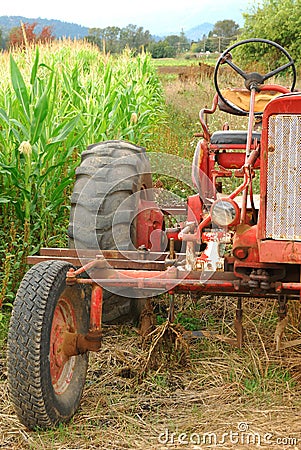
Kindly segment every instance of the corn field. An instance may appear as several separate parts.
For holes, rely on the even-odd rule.
[[[81,153],[89,144],[112,139],[123,139],[145,146],[150,140],[155,129],[163,123],[165,115],[163,93],[149,55],[143,54],[135,57],[128,51],[117,58],[100,53],[98,49],[85,42],[66,40],[36,47],[32,46],[0,54],[0,266],[0,304],[9,304],[14,295],[18,283],[26,268],[26,256],[38,251],[40,246],[67,246],[66,232],[69,215],[69,199],[72,188],[75,170]]]

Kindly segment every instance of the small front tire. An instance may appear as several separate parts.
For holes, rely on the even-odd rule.
[[[68,422],[79,406],[85,381],[88,362],[88,354],[68,357],[62,353],[63,335],[65,331],[87,334],[89,323],[88,309],[80,288],[76,286],[66,286],[66,273],[72,267],[69,263],[62,261],[46,261],[33,266],[26,274],[21,283],[15,301],[8,334],[8,380],[10,397],[20,420],[28,429],[41,428],[49,428],[61,422]]]

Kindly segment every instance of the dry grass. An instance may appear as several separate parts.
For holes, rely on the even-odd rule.
[[[4,355],[1,360],[0,439],[0,448],[21,449],[126,449],[205,448],[253,448],[240,441],[240,447],[234,446],[234,439],[246,440],[242,429],[238,432],[238,426],[248,425],[250,434],[260,439],[264,448],[272,448],[262,441],[268,432],[272,435],[271,439],[282,438],[300,440],[301,401],[300,376],[301,359],[300,350],[292,349],[279,353],[275,351],[273,335],[276,319],[274,302],[258,301],[245,299],[245,345],[242,351],[215,340],[195,339],[188,333],[183,334],[189,350],[189,358],[185,361],[168,356],[177,354],[175,345],[167,352],[158,352],[155,366],[148,366],[150,352],[164,325],[160,326],[155,338],[144,345],[135,330],[124,326],[106,328],[101,352],[91,355],[88,377],[80,409],[70,424],[60,426],[57,430],[29,432],[19,424],[8,399]],[[201,326],[206,320],[211,331],[225,332],[232,337],[232,318],[235,306],[232,300],[215,297],[204,297],[198,305],[186,297],[177,297],[177,314],[182,317],[198,317]],[[224,445],[210,445],[207,435],[207,446],[178,443],[181,433],[186,433],[188,439],[203,439],[205,433],[213,433],[217,438],[217,444],[222,441],[222,433],[239,433],[226,439]],[[301,448],[298,444],[294,445],[273,445],[273,448]],[[290,328],[286,333],[289,338],[295,325],[290,318]],[[291,305],[289,309],[295,309],[297,305]]]

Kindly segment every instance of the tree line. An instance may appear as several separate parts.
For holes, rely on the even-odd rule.
[[[257,37],[274,41],[278,43],[288,51],[294,59],[297,64],[301,63],[300,29],[301,19],[301,0],[264,0],[255,4],[249,12],[243,14],[244,20],[244,26],[241,35],[242,39]],[[261,48],[260,61],[268,66],[273,56],[267,48]],[[255,61],[256,57],[251,46],[248,46],[241,58],[250,61]]]
[[[277,42],[292,54],[297,63],[301,61],[300,30],[301,0],[263,0],[259,3],[253,4],[249,11],[243,14],[244,24],[242,28],[232,20],[224,20],[216,22],[212,31],[193,42],[189,41],[184,32],[158,39],[151,35],[149,31],[139,26],[131,24],[124,28],[112,26],[104,28],[91,28],[86,38],[90,42],[94,42],[103,52],[120,53],[127,46],[135,52],[147,51],[151,53],[154,58],[173,57],[184,53],[221,52],[238,39],[243,39],[255,37],[269,39]],[[5,40],[0,28],[0,45],[4,48],[8,48],[13,45],[23,45],[27,42],[38,41],[44,42],[54,39],[51,27],[44,27],[40,33],[35,32],[36,24],[24,24],[20,27],[11,29]],[[241,56],[251,62],[257,59],[258,55],[249,45]],[[263,49],[260,57],[261,61],[269,62],[270,54],[265,54]]]
[[[191,42],[182,30],[179,34],[170,35],[163,38],[156,38],[150,34],[149,30],[144,30],[143,27],[131,24],[126,27],[122,28],[111,26],[104,28],[91,28],[85,39],[99,47],[101,51],[113,54],[121,53],[127,47],[137,53],[144,51],[148,51],[154,58],[175,57],[180,54],[191,52],[222,51],[239,27],[233,20],[226,20],[217,22],[212,31],[197,42]],[[0,41],[2,48],[9,48],[18,46],[23,47],[29,43],[38,42],[48,42],[55,39],[51,26],[46,26],[38,33],[36,30],[38,23],[25,23],[11,29],[5,40],[0,28]]]

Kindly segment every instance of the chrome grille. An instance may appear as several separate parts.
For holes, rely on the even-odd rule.
[[[275,115],[270,117],[268,131],[268,149],[267,200],[266,237],[279,240],[294,240],[301,241],[301,115]]]

